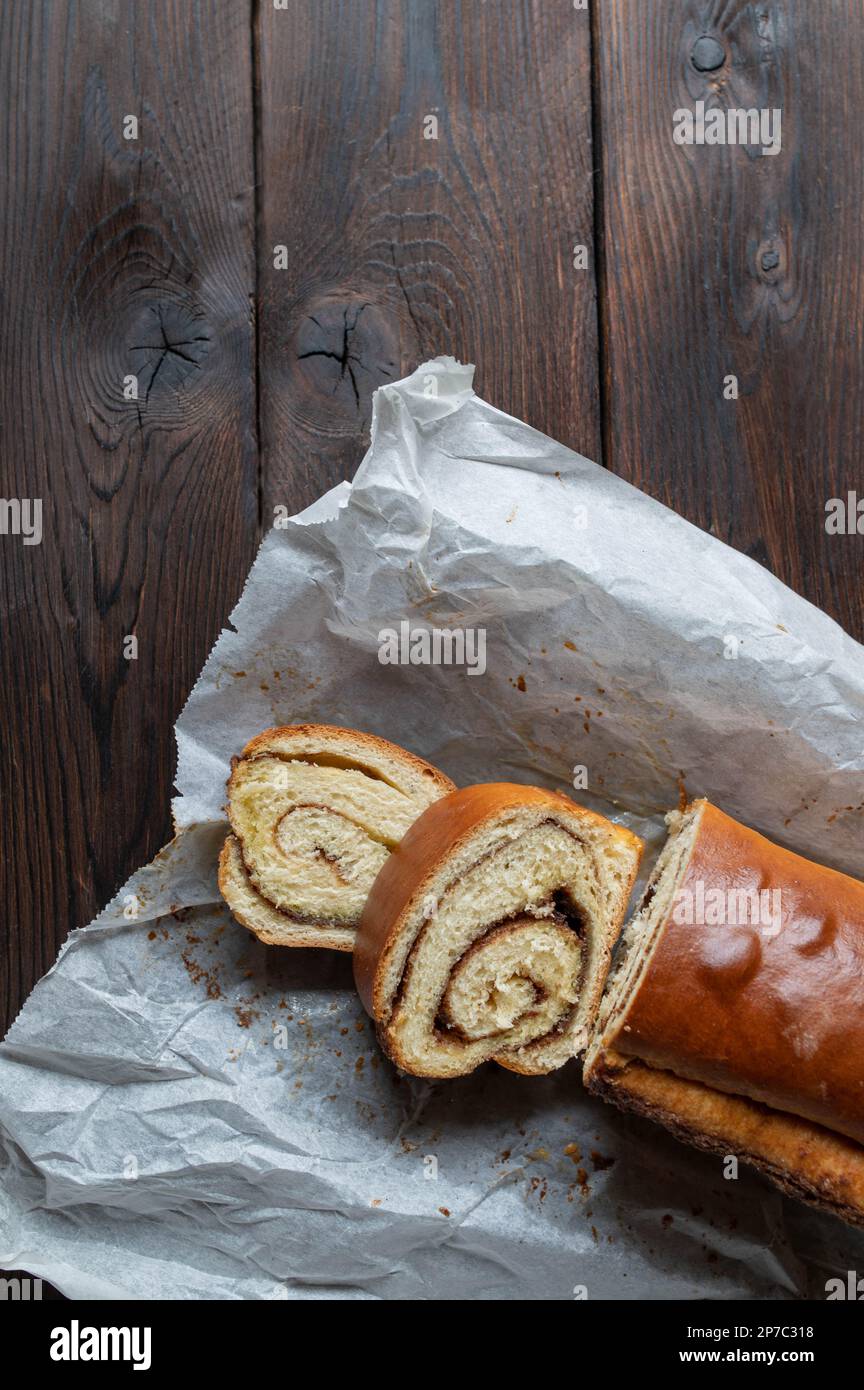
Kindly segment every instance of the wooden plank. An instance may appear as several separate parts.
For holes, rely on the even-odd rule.
[[[378,0],[293,0],[285,10],[262,4],[260,14],[261,139],[261,438],[265,509],[279,502],[297,508],[354,471],[367,442],[371,391],[440,352],[477,362],[476,389],[493,402],[596,458],[600,448],[596,359],[589,14],[549,0]],[[573,269],[575,244],[588,247],[587,268]],[[287,250],[287,269],[274,269],[274,246]]]
[[[3,92],[2,145],[6,182],[0,265],[2,497],[42,500],[42,544],[25,546],[21,535],[0,535],[4,611],[0,651],[5,698],[0,711],[0,754],[5,795],[0,893],[5,913],[0,1000],[5,1028],[71,928],[85,924],[135,867],[149,860],[170,833],[169,800],[175,763],[172,724],[238,592],[255,549],[258,518],[254,378],[253,126],[249,4],[102,1],[86,4],[16,1],[0,10],[0,88]],[[124,377],[139,379],[139,400],[124,400]],[[124,139],[124,116],[138,116],[138,140]],[[123,655],[129,636],[137,638],[137,661]]]
[[[605,0],[594,6],[595,52],[602,135],[598,158],[602,178],[605,459],[607,465],[775,571],[784,581],[827,610],[855,637],[864,638],[861,536],[825,534],[825,502],[855,489],[864,497],[860,445],[864,423],[864,274],[860,252],[864,183],[859,112],[864,101],[861,0],[778,0],[759,6],[740,0]],[[781,108],[782,152],[766,157],[738,146],[675,145],[672,113],[700,101],[736,109]],[[738,376],[739,399],[724,399],[724,377]]]

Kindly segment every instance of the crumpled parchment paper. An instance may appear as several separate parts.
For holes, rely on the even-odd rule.
[[[584,767],[589,789],[573,794],[659,843],[663,815],[686,787],[804,854],[864,876],[864,649],[760,567],[612,475],[473,396],[472,369],[441,357],[376,393],[371,449],[355,478],[267,536],[230,623],[219,639],[178,723],[177,836],[90,926],[71,934],[52,970],[35,988],[0,1050],[0,1266],[25,1267],[75,1297],[486,1299],[821,1297],[827,1277],[864,1266],[864,1237],[781,1196],[749,1172],[726,1182],[719,1162],[585,1095],[577,1062],[546,1078],[523,1078],[490,1065],[458,1082],[431,1084],[402,1077],[380,1056],[342,954],[264,948],[221,907],[214,882],[230,756],[268,725],[315,719],[368,729],[405,745],[441,766],[458,782],[511,779],[570,790],[574,767]],[[378,633],[401,623],[485,629],[487,670],[379,664]]]

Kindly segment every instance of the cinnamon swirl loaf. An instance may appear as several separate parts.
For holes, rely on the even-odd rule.
[[[680,1138],[722,1156],[734,1155],[766,1173],[781,1189],[864,1227],[864,884],[777,846],[701,799],[667,817],[671,831],[640,906],[627,928],[586,1059],[585,1084],[607,1100],[660,1122]]]
[[[423,810],[454,787],[448,777],[418,757],[376,736],[331,726],[307,724],[270,729],[254,738],[233,761],[228,786],[228,812],[231,828],[220,855],[219,888],[236,919],[267,944],[296,947],[317,946],[351,951],[362,908],[375,876],[411,824]]]
[[[359,995],[376,1023],[382,1047],[402,1069],[423,1077],[450,1077],[467,1073],[489,1059],[525,1074],[544,1074],[559,1067],[584,1047],[603,987],[613,942],[624,914],[641,855],[641,842],[630,832],[550,791],[512,784],[488,784],[453,792],[424,811],[380,870],[363,910],[353,959]]]

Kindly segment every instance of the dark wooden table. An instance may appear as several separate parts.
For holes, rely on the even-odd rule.
[[[229,611],[277,504],[296,510],[356,468],[367,442],[372,390],[440,351],[476,362],[480,394],[612,469],[761,562],[864,639],[863,536],[826,534],[825,502],[864,489],[863,426],[864,16],[859,0],[591,0],[590,13],[568,0],[287,0],[7,0],[0,11],[0,86],[3,92],[2,369],[2,498],[43,500],[42,544],[2,534],[2,899],[5,917],[0,969],[0,1032],[12,1019],[71,928],[83,924],[167,838],[175,751],[171,727]],[[676,146],[672,112],[700,101],[782,109],[782,152],[770,158],[740,147]]]

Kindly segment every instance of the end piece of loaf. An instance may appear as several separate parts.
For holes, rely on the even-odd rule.
[[[351,951],[365,899],[378,871],[419,813],[454,787],[449,778],[422,759],[374,735],[327,725],[308,724],[270,729],[255,737],[233,761],[228,786],[228,811],[231,829],[219,858],[219,887],[235,918],[267,944],[297,947],[317,946]]]
[[[354,959],[356,985],[386,1052],[403,1070],[425,1077],[461,1076],[489,1059],[524,1074],[544,1074],[559,1067],[584,1048],[608,968],[611,949],[624,914],[642,853],[636,836],[556,793],[514,784],[487,784],[455,791],[426,810],[380,870],[361,918]]]
[[[701,799],[667,817],[671,831],[637,911],[627,927],[586,1058],[585,1081],[589,1088],[620,1107],[656,1119],[685,1141],[722,1155],[733,1154],[761,1170],[783,1189],[854,1224],[864,1225],[864,884],[775,845]]]

